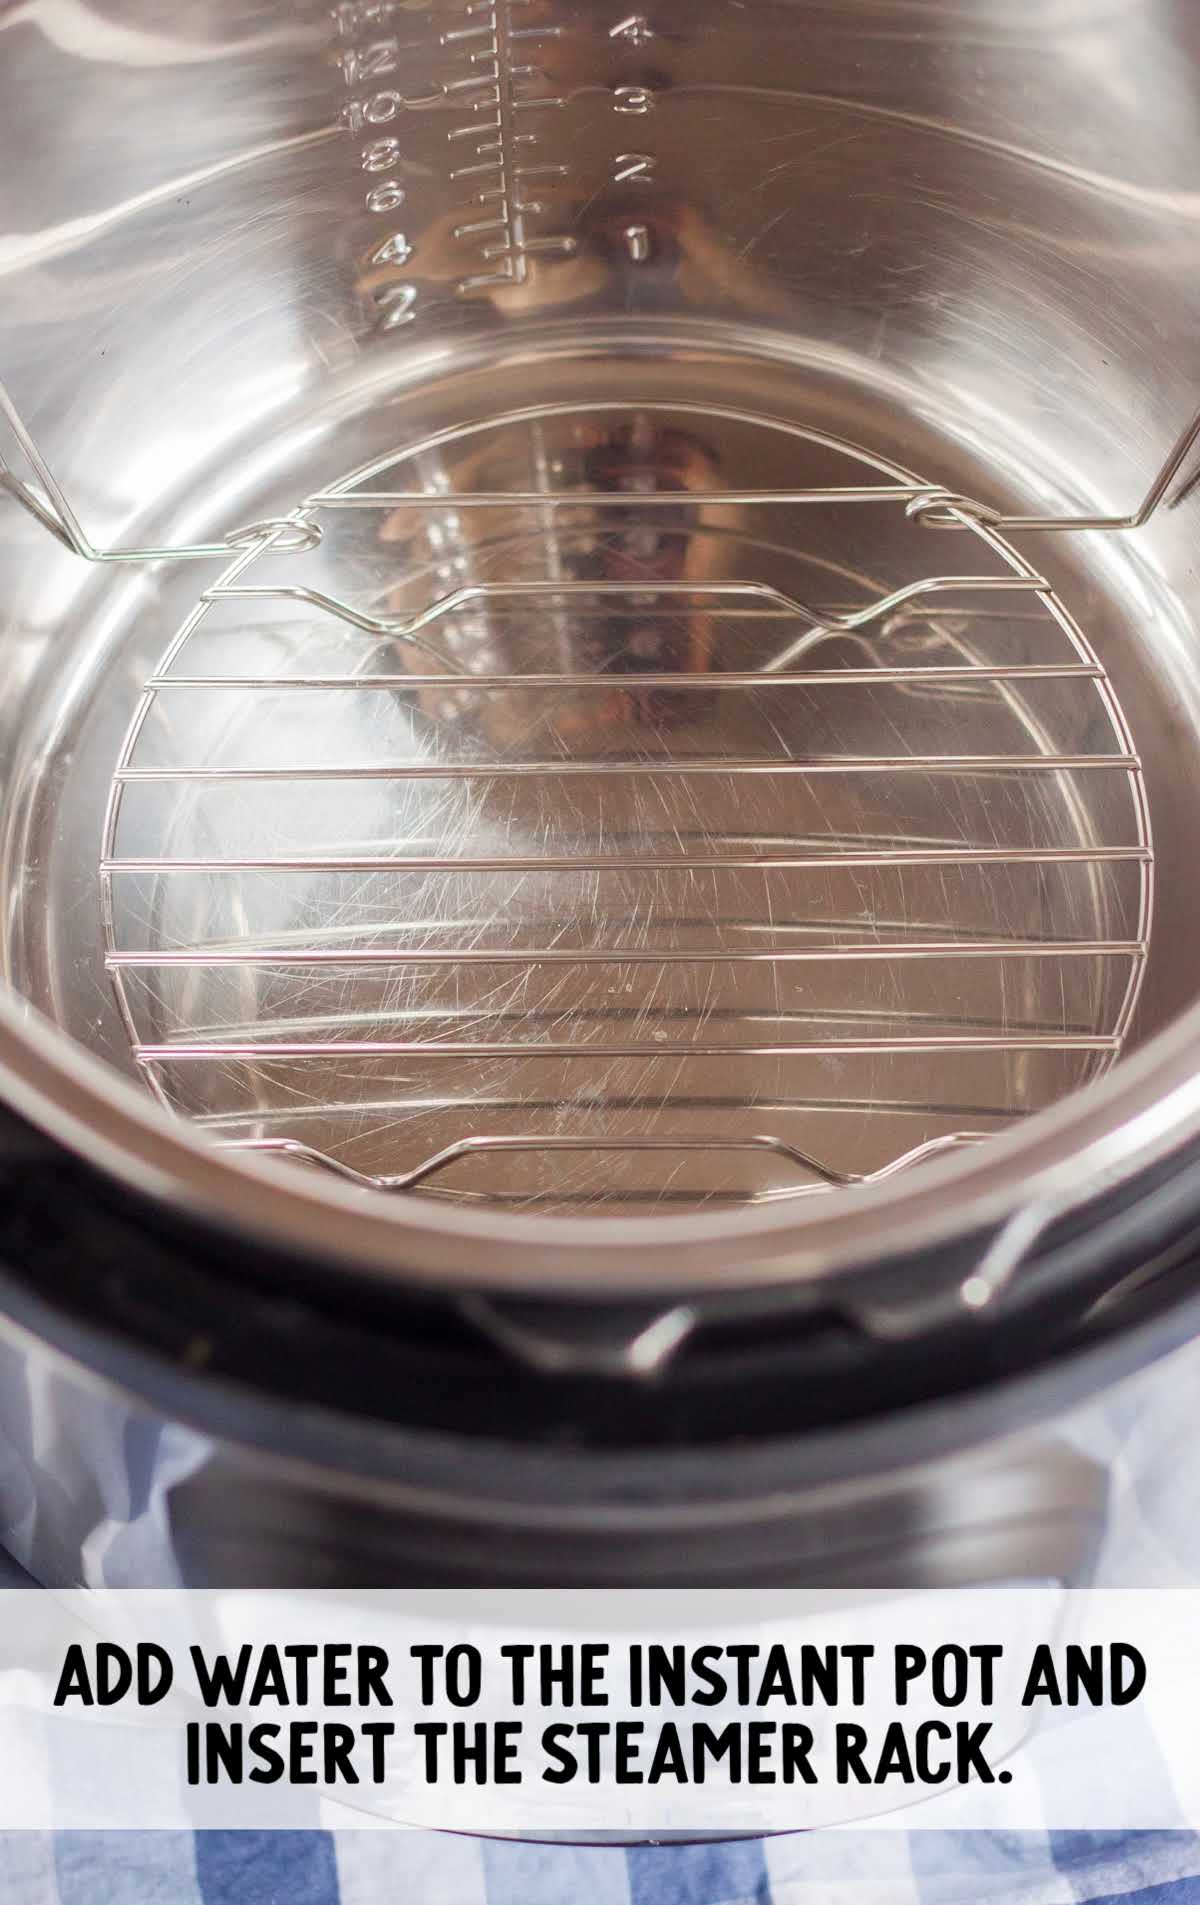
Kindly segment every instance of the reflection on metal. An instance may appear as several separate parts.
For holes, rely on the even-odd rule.
[[[1150,939],[1153,859],[1140,762],[1105,670],[1044,576],[956,498],[828,436],[717,406],[601,403],[527,409],[447,432],[309,495],[279,529],[242,541],[151,673],[113,776],[101,869],[108,966],[137,1067],[163,1103],[212,1127],[224,1143],[322,1165],[362,1187],[564,1211],[766,1201],[877,1181],[984,1137],[1082,1084],[1119,1055],[1135,1010]],[[952,509],[977,558],[962,575],[923,573],[924,525],[934,505]],[[771,480],[783,459],[799,471],[795,490]],[[463,1187],[433,1180],[471,1160]]]

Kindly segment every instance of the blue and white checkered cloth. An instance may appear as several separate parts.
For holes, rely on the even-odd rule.
[[[1087,1905],[1094,1900],[1146,1905],[1195,1905],[1200,1899],[1200,1838],[1190,1833],[1119,1835],[876,1832],[796,1835],[759,1842],[626,1848],[545,1847],[425,1833],[210,1833],[12,1834],[0,1837],[0,1896],[6,1905],[581,1905],[866,1905]]]
[[[1135,1834],[941,1830],[810,1833],[722,1844],[589,1848],[521,1844],[415,1832],[310,1830],[283,1832],[0,1834],[0,1905],[580,1905],[912,1905],[1192,1905],[1200,1905],[1200,1834],[1182,1830]],[[1122,1390],[1085,1427],[1089,1451],[1110,1463],[1113,1478],[1112,1531],[1098,1574],[1104,1586],[1200,1586],[1200,1465],[1194,1455],[1200,1424],[1200,1343],[1176,1355],[1146,1381]],[[1132,1762],[1170,1789],[1169,1774],[1150,1725],[1141,1719],[1123,1733],[1123,1765],[1082,1750],[1080,1774],[1093,1783],[1128,1777]]]

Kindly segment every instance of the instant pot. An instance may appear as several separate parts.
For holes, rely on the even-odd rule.
[[[140,1584],[933,1582],[1086,1576],[1105,1523],[1106,1472],[1077,1412],[1198,1329],[1200,796],[1200,15],[1188,0],[593,0],[104,1],[72,11],[38,1],[1,8],[0,1017],[1,1512],[8,1548],[41,1580]]]

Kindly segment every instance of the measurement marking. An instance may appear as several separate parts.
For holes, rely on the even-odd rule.
[[[640,263],[648,261],[651,255],[651,244],[649,230],[645,225],[638,224],[627,227],[624,235],[631,262]]]
[[[522,214],[515,209],[516,192],[511,172],[512,107],[511,6],[503,8],[493,0],[489,7],[489,20],[496,50],[496,142],[502,210],[498,225],[507,235],[501,247],[485,246],[482,253],[485,263],[501,256],[503,268],[497,273],[472,276],[460,282],[459,294],[506,283],[521,284],[528,275],[528,266],[522,253],[523,227]]]
[[[480,289],[495,288],[513,282],[513,274],[507,270],[472,275],[460,280],[457,288],[459,296]]]
[[[477,220],[454,227],[453,236],[458,239],[479,235],[496,230],[507,229],[507,210],[499,216]]]
[[[653,155],[638,153],[619,154],[616,160],[613,175],[613,182],[618,184],[634,181],[651,182],[657,165],[657,160]]]
[[[471,38],[492,35],[487,54],[472,53],[472,59],[487,58],[490,63],[488,108],[495,108],[495,117],[485,129],[497,137],[475,146],[478,155],[496,152],[495,162],[457,168],[450,175],[455,180],[486,176],[496,181],[475,200],[496,205],[495,218],[465,221],[453,230],[456,240],[475,240],[495,231],[504,237],[479,248],[483,263],[497,268],[464,276],[456,286],[460,295],[526,282],[532,255],[570,257],[578,250],[578,239],[564,235],[530,235],[525,222],[548,208],[539,200],[522,196],[516,189],[517,179],[569,176],[569,168],[561,164],[518,165],[516,159],[518,148],[538,144],[538,134],[516,131],[517,115],[564,107],[564,97],[530,92],[527,87],[545,82],[545,72],[537,65],[512,58],[516,43],[558,35],[561,29],[514,25],[513,10],[528,0],[492,0],[469,10],[486,16],[486,23],[468,30]],[[457,127],[447,134],[451,140],[477,136],[475,127]],[[466,80],[447,87],[446,92],[470,91],[480,80]]]
[[[544,254],[571,256],[578,250],[578,241],[572,236],[547,236],[523,239],[521,246],[521,256]],[[486,259],[516,248],[506,244],[486,247],[483,254]]]
[[[492,61],[492,71],[486,74],[472,75],[459,80],[444,83],[443,90],[446,94],[455,94],[487,86],[494,94],[497,89],[500,76],[497,64]],[[499,104],[498,100],[494,99],[490,103]]]
[[[628,16],[609,30],[610,39],[624,38],[632,44],[639,46],[644,44],[654,37],[653,30],[644,16],[636,14]]]

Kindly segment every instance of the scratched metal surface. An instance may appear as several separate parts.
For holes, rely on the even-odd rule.
[[[11,206],[0,261],[6,386],[101,547],[137,536],[216,548],[213,561],[79,576],[29,516],[9,511],[9,635],[19,688],[8,715],[7,976],[70,1031],[226,1142],[291,1152],[395,1192],[555,1211],[668,1212],[708,1199],[799,1201],[987,1136],[1069,1097],[1188,1001],[1192,823],[1175,795],[1195,772],[1199,720],[1187,595],[1189,469],[1150,522],[1104,535],[1046,535],[1033,521],[1133,509],[1194,406],[1196,128],[1185,74],[1196,25],[1175,6],[791,4],[641,9],[551,0],[353,0],[339,7],[176,9],[167,28],[130,4],[67,27],[22,12],[12,138],[81,71],[78,135],[56,139]],[[1154,75],[1153,123],[1121,75]],[[268,527],[286,517],[314,531],[295,545]],[[1026,526],[989,527],[988,505]]]
[[[867,613],[924,576],[933,537],[890,500],[830,506],[705,503],[705,492],[904,481],[802,434],[715,407],[546,407],[412,451],[313,508],[325,532],[304,585],[406,633],[367,632],[326,607],[284,595],[298,569],[292,554],[240,558],[171,644],[122,756],[106,855],[110,956],[141,1065],[163,1098],[231,1138],[303,1147],[368,1177],[450,1194],[614,1206],[717,1194],[802,1195],[829,1174],[869,1175],[927,1147],[986,1133],[1072,1088],[1115,1057],[1135,1006],[1149,931],[1150,850],[1137,761],[1103,672],[1059,600],[1035,587],[998,538],[966,533],[968,584]],[[548,502],[473,511],[455,498],[542,490]],[[350,500],[428,489],[434,506]],[[693,498],[670,509],[638,502],[645,493]]]

